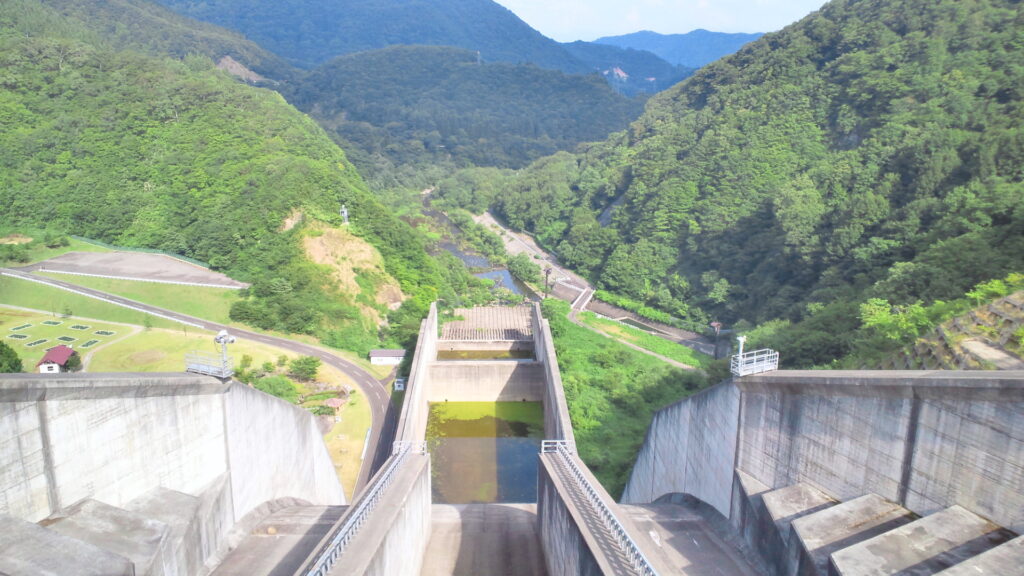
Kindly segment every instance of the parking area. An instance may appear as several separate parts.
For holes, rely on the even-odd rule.
[[[71,252],[43,261],[32,267],[41,271],[159,282],[206,285],[229,288],[245,288],[247,284],[235,281],[225,275],[191,263],[161,254],[126,252]]]

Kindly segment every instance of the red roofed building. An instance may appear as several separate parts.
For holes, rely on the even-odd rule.
[[[65,345],[59,345],[49,349],[41,360],[36,365],[40,373],[57,373],[65,371],[69,359],[76,354],[76,351]]]

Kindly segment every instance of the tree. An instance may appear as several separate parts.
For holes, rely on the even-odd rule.
[[[67,372],[75,372],[79,371],[82,367],[82,363],[81,358],[77,353],[72,353],[66,362],[64,367]]]
[[[22,362],[13,348],[2,342],[0,342],[0,373],[17,373],[23,370]]]
[[[260,378],[254,382],[254,387],[264,392],[292,403],[296,402],[298,398],[298,392],[293,382],[286,377],[279,375],[273,375]]]
[[[310,356],[302,356],[292,359],[289,363],[289,375],[292,377],[302,381],[311,381],[315,379],[322,360],[318,358]]]

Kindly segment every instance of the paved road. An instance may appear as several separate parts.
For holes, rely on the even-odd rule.
[[[367,456],[360,469],[354,493],[349,496],[351,502],[362,489],[370,477],[390,455],[397,418],[384,384],[355,364],[319,347],[287,339],[249,331],[212,322],[114,295],[15,269],[0,268],[0,275],[25,279],[76,292],[86,296],[107,301],[113,304],[141,310],[173,320],[215,332],[225,330],[238,337],[274,346],[303,355],[314,356],[352,378],[367,399],[371,408],[372,424],[366,452]]]

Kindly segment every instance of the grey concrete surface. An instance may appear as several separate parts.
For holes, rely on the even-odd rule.
[[[917,519],[916,515],[899,505],[872,493],[792,521],[787,573],[804,575],[827,574],[829,557],[834,552],[881,534]]]
[[[128,559],[132,562],[135,576],[169,576],[175,572],[168,564],[172,562],[172,555],[168,549],[170,529],[166,524],[95,500],[87,499],[66,511],[66,516],[46,524],[49,529],[74,539],[88,543]]]
[[[544,408],[545,435],[547,439],[564,440],[574,444],[575,441],[561,377],[549,324],[547,320],[543,318],[539,304],[535,302],[531,312],[534,329],[534,348],[536,360],[544,365],[544,383],[545,387]]]
[[[427,318],[422,320],[401,412],[396,429],[395,440],[411,442],[421,442],[425,440],[426,425],[428,413],[427,399],[431,385],[430,366],[436,358],[438,342],[438,324],[436,303],[431,305]]]
[[[414,575],[420,573],[424,560],[424,554],[431,536],[431,484],[429,455],[410,454],[372,513],[372,520],[365,523],[329,573],[330,576],[347,576],[356,574],[370,576]],[[357,501],[349,513],[359,507]],[[339,524],[344,523],[347,517],[341,517]]]
[[[148,281],[204,284],[236,288],[242,288],[249,285],[234,280],[223,274],[167,255],[133,252],[70,252],[38,263],[29,268],[34,270],[124,278]]]
[[[625,574],[623,570],[614,571],[617,564],[610,564],[604,554],[615,552],[610,548],[615,545],[605,537],[599,542],[594,536],[601,530],[599,525],[588,526],[581,511],[573,499],[568,496],[568,487],[561,478],[550,455],[542,455],[538,473],[538,498],[537,511],[539,522],[539,535],[549,576],[591,576]]]
[[[180,492],[157,487],[126,504],[123,509],[145,518],[163,523],[169,528],[166,541],[168,573],[183,576],[197,573],[204,561],[201,544],[197,539],[200,498]]]
[[[537,530],[536,504],[468,504],[464,505],[434,505],[432,509],[431,532],[421,576],[546,576],[546,570]]]
[[[228,463],[231,474],[232,498],[236,522],[263,502],[286,497],[298,497],[316,505],[340,505],[347,501],[314,418],[308,411],[242,384],[234,383],[225,398],[224,419]]]
[[[711,505],[725,516],[729,515],[731,501],[741,394],[732,383],[722,383],[655,413],[622,498],[623,503],[649,503],[668,493],[683,493],[690,494]]]
[[[670,567],[668,574],[677,574],[689,576],[755,576],[764,573],[749,563],[735,541],[730,541],[727,534],[715,529],[705,514],[693,508],[675,504],[625,505],[620,507],[640,532],[640,538],[647,540],[645,549],[664,566]],[[728,526],[723,516],[720,526]]]
[[[229,553],[213,572],[211,576],[292,576],[344,512],[348,506],[290,506],[264,517],[249,533],[248,537]]]
[[[831,573],[846,576],[897,574],[907,576],[933,574],[984,552],[1012,539],[1013,534],[958,506],[954,506],[838,551],[831,556]]]
[[[1024,536],[1021,536],[943,571],[938,574],[944,576],[1000,576],[1024,573]]]
[[[126,558],[75,538],[70,537],[30,522],[9,516],[0,515],[0,574],[7,576],[65,576],[72,574],[79,576],[135,576],[134,568],[131,562]]]
[[[534,328],[531,321],[530,306],[492,306],[453,310],[456,319],[444,323],[440,339],[442,348],[445,341],[531,341]]]
[[[427,402],[457,401],[461,402],[534,401],[542,401],[545,395],[544,364],[532,361],[445,361],[430,363],[429,368],[429,386],[425,391]]]
[[[824,510],[835,505],[836,501],[812,487],[802,483],[793,485],[761,494],[767,512],[781,537],[783,546],[787,548],[793,544],[789,541],[790,533],[790,527],[793,521],[816,512]]]

